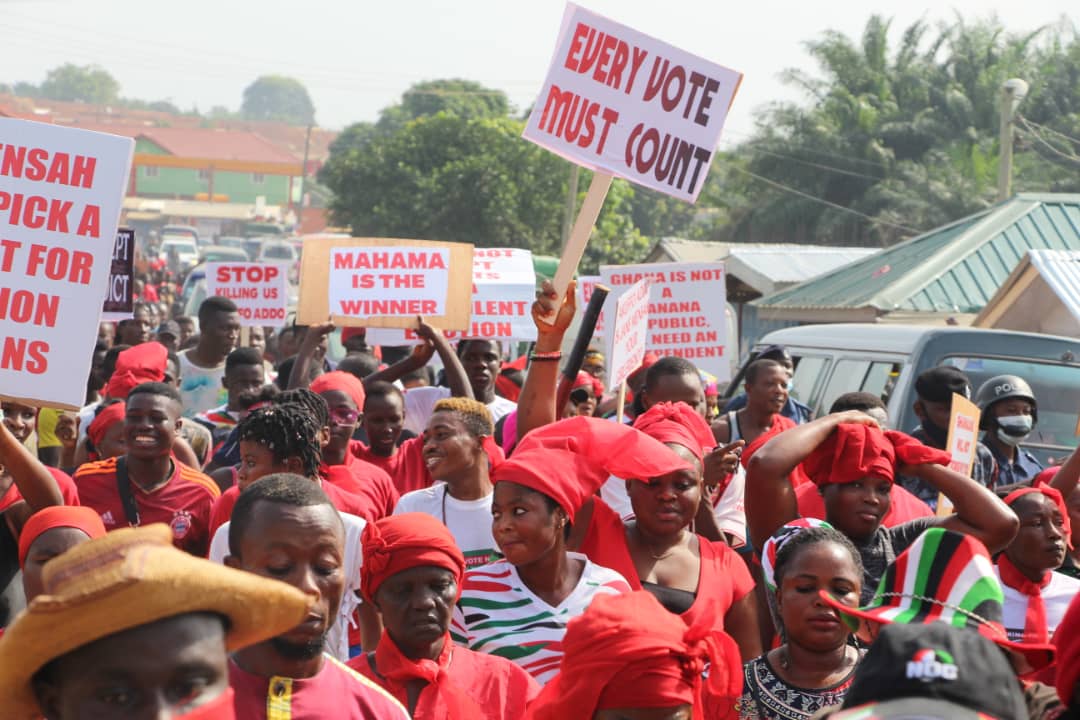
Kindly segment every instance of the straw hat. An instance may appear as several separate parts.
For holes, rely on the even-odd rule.
[[[974,629],[1033,670],[1039,670],[1053,663],[1055,652],[1053,645],[1009,641],[1003,622],[1004,595],[986,547],[970,536],[940,528],[930,528],[890,564],[868,606],[856,609],[843,604],[824,591],[820,591],[823,600],[839,612],[865,642],[872,640],[873,628],[892,623],[911,624],[937,622]]]
[[[4,708],[4,717],[21,719],[41,716],[31,684],[32,676],[50,661],[104,637],[162,619],[188,613],[209,612],[227,617],[226,648],[230,651],[271,638],[302,623],[311,601],[303,592],[283,583],[225,567],[180,551],[171,544],[172,532],[166,524],[156,524],[138,528],[124,528],[72,549],[46,564],[43,571],[45,593],[37,598],[9,626],[0,641],[0,707]]]

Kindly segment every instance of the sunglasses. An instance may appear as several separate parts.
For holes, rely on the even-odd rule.
[[[341,407],[330,410],[329,417],[332,423],[340,425],[347,425],[354,424],[361,414],[356,410]]]
[[[580,388],[572,390],[569,397],[572,403],[576,405],[581,404],[589,400],[594,399],[593,395],[585,389]]]

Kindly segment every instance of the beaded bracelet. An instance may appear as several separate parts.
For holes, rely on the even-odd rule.
[[[530,354],[530,361],[559,361],[562,357],[562,351],[553,351],[551,352],[542,352]]]

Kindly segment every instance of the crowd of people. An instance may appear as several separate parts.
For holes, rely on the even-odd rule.
[[[1079,451],[1046,470],[1022,445],[1038,420],[1038,400],[1021,377],[998,376],[975,389],[957,367],[932,367],[914,380],[919,428],[909,435],[891,429],[882,397],[849,392],[818,418],[789,390],[795,362],[781,346],[755,356],[743,375],[744,391],[721,406],[719,389],[685,358],[648,356],[629,380],[625,405],[604,391],[605,357],[594,348],[568,373],[562,351],[575,313],[573,286],[561,299],[546,283],[532,308],[539,339],[515,360],[497,339],[449,340],[419,317],[417,346],[403,351],[370,347],[361,328],[340,333],[348,354],[335,364],[326,355],[333,324],[242,329],[236,305],[220,296],[204,300],[195,319],[170,312],[171,293],[147,277],[132,319],[101,325],[83,410],[73,414],[4,401],[0,439],[0,717],[21,719],[152,718],[506,720],[770,720],[987,717],[1002,720],[1080,718],[1080,536]],[[982,435],[970,473],[956,472],[946,451],[951,397],[958,392],[980,406]]]

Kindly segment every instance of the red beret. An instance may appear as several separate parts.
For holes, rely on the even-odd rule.
[[[73,528],[83,531],[91,540],[105,536],[106,530],[98,513],[89,507],[77,506],[49,506],[35,513],[27,520],[19,535],[18,559],[20,568],[24,566],[27,554],[34,541],[47,531],[56,528]]]
[[[161,382],[164,378],[168,352],[164,345],[156,342],[145,342],[130,348],[119,353],[114,371],[105,389],[105,396],[118,399],[126,399],[130,391],[138,385],[147,382]]]
[[[906,434],[894,431],[882,431],[875,426],[843,422],[801,463],[808,476],[816,485],[843,484],[854,482],[871,476],[891,481],[895,479],[895,467],[897,463],[912,465],[931,463],[946,465],[952,460],[948,452],[924,445]]]
[[[335,371],[319,375],[310,385],[310,389],[318,395],[328,391],[340,391],[350,397],[359,411],[363,410],[366,395],[363,382],[351,373],[340,371]]]

